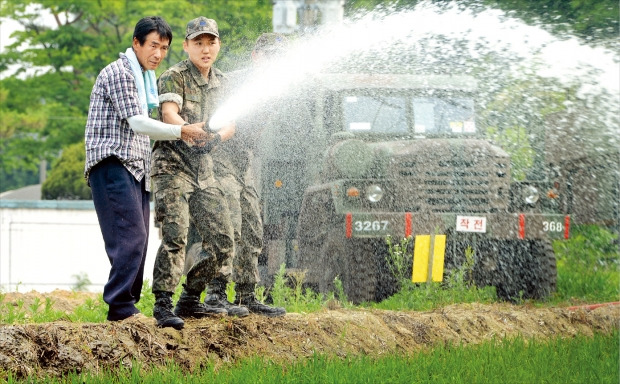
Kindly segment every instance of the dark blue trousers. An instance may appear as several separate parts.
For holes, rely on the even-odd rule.
[[[121,320],[139,312],[135,305],[139,301],[143,283],[144,268],[148,243],[150,210],[149,205],[149,193],[145,189],[145,180],[138,182],[116,157],[108,157],[92,168],[89,177],[94,204],[111,267],[108,281],[104,287],[103,299],[109,306],[107,319],[112,321]]]

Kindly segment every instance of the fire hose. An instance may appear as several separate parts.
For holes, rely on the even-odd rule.
[[[612,302],[593,304],[581,305],[568,307],[567,309],[572,310],[584,309],[590,311],[588,310],[593,310],[600,307],[615,305],[620,305],[620,301],[615,301],[617,302]]]

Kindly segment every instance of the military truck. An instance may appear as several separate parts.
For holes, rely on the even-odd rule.
[[[551,240],[569,238],[571,217],[560,209],[557,180],[549,177],[523,183],[511,180],[511,161],[508,153],[484,137],[476,122],[475,100],[477,84],[472,77],[443,75],[323,74],[312,80],[312,88],[304,90],[302,99],[289,103],[287,117],[266,132],[260,153],[260,185],[265,227],[265,249],[259,263],[262,281],[269,285],[282,263],[290,271],[305,271],[305,282],[321,292],[333,291],[334,278],[338,276],[349,299],[356,302],[380,300],[396,292],[397,283],[386,265],[386,235],[396,239],[410,237],[412,248],[418,235],[446,235],[444,273],[447,274],[464,264],[467,250],[475,255],[471,275],[478,286],[495,285],[499,297],[508,300],[546,297],[556,289],[556,261]]]
[[[618,127],[617,123],[600,123],[590,127],[590,131],[584,131],[583,123],[578,122],[588,118],[575,111],[569,113],[562,111],[546,115],[544,145],[545,156],[548,166],[556,171],[552,174],[563,190],[559,190],[560,209],[571,212],[571,221],[573,225],[596,225],[605,228],[616,234],[616,242],[620,250],[618,239],[620,232],[620,148],[617,143],[619,131],[613,132],[611,127]],[[607,129],[600,129],[601,125]]]

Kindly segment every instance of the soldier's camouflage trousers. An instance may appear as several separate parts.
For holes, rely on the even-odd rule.
[[[186,285],[188,290],[200,292],[204,290],[207,284],[218,272],[230,275],[231,271],[222,270],[222,266],[231,265],[234,252],[234,232],[227,200],[218,185],[202,189],[180,177],[159,175],[152,178],[154,190],[156,219],[160,225],[162,241],[156,256],[153,274],[153,291],[161,291],[174,292],[184,271],[185,250],[190,222],[202,240],[200,250],[192,264],[187,266],[187,274]]]
[[[262,251],[263,245],[263,228],[260,207],[260,201],[257,193],[253,185],[239,182],[238,179],[231,175],[227,175],[218,179],[225,193],[235,229],[235,255],[233,263],[233,280],[238,284],[255,284],[259,282],[258,263],[258,259]]]
[[[231,278],[228,271],[232,268],[232,279],[238,284],[249,284],[253,285],[259,282],[258,261],[263,245],[263,228],[260,209],[260,203],[258,195],[252,183],[242,183],[232,175],[227,175],[218,178],[218,183],[226,197],[234,229],[235,243],[235,256],[231,265],[224,265],[217,276],[218,280],[228,282]],[[192,263],[199,249],[195,242],[200,240],[192,225],[189,237],[189,245],[186,258],[187,262]]]

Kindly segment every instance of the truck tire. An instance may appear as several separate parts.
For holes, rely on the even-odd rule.
[[[345,237],[343,232],[335,228],[326,234],[326,239],[321,250],[320,262],[312,267],[318,274],[318,291],[324,293],[335,292],[334,280],[337,275],[343,285],[343,289],[347,299],[355,304],[380,301],[394,294],[398,289],[396,280],[388,270],[385,260],[387,253],[387,247],[382,239],[350,239]]]
[[[350,251],[343,242],[347,240],[344,235],[338,236],[333,231],[329,231],[326,235],[326,239],[321,248],[320,255],[320,263],[316,263],[312,268],[318,276],[318,291],[325,294],[335,291],[334,280],[337,275],[344,285],[347,278],[345,275],[347,262],[346,260],[350,255]],[[345,284],[345,293],[347,293]]]
[[[557,272],[555,255],[550,240],[512,240],[502,242],[498,256],[498,273],[493,283],[496,287],[498,299],[514,302],[524,299],[543,299],[551,295],[556,289]]]
[[[389,255],[389,249],[384,239],[375,239],[372,245],[373,247],[375,262],[375,267],[377,278],[377,283],[374,300],[380,302],[398,292],[400,288],[400,283],[395,275],[390,269],[387,259]],[[407,272],[405,278],[411,278],[412,263],[408,263],[406,267]],[[413,240],[407,251],[411,256],[413,253]]]
[[[528,281],[527,288],[524,297],[541,300],[547,298],[556,291],[557,277],[556,257],[550,240],[536,240],[530,242],[532,259],[532,270],[533,274],[532,279]]]
[[[343,261],[342,276],[344,290],[347,298],[355,304],[366,302],[372,302],[376,301],[377,276],[376,261],[376,256],[374,244],[375,240],[371,239],[345,239],[345,245],[339,259]]]
[[[531,257],[529,247],[527,243],[523,241],[510,240],[496,241],[498,251],[496,255],[497,259],[497,272],[492,281],[492,285],[496,286],[496,291],[498,299],[511,302],[518,302],[522,297],[525,291],[525,286],[524,282],[528,279],[527,275],[528,261]]]
[[[303,269],[308,270],[306,274],[308,285],[315,288],[318,292],[325,294],[336,291],[334,281],[337,276],[342,283],[344,292],[348,300],[356,304],[366,301],[374,301],[377,282],[375,267],[375,262],[369,241],[364,239],[349,239],[345,237],[343,232],[334,228],[326,232],[319,252],[314,254],[313,258],[304,258]]]
[[[555,256],[550,241],[544,240],[487,240],[477,239],[476,243],[452,238],[447,242],[446,251],[445,267],[446,275],[461,267],[465,261],[466,248],[471,245],[475,252],[474,265],[472,271],[465,274],[465,280],[472,282],[478,287],[495,286],[498,299],[512,302],[516,302],[522,299],[543,299],[549,296],[556,288],[557,273]]]
[[[302,205],[300,212],[297,229],[297,235],[299,250],[298,268],[306,272],[306,285],[314,291],[326,293],[321,289],[325,287],[326,276],[324,276],[326,262],[330,262],[330,259],[325,260],[326,245],[328,241],[330,233],[334,231],[334,225],[335,209],[328,193],[324,192],[305,196]],[[342,235],[344,239],[344,232]]]

